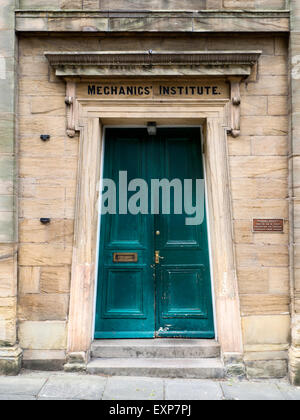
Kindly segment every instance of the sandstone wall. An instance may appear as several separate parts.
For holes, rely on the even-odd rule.
[[[277,9],[285,9],[288,5],[288,0],[150,0],[66,0],[20,0],[20,8],[27,9],[72,9],[101,10],[178,10],[225,9],[260,9],[264,10]]]
[[[286,38],[270,36],[239,36],[183,36],[175,38],[142,37],[138,39],[127,37],[73,37],[67,38],[25,37],[20,39],[19,96],[19,168],[20,178],[19,201],[19,302],[18,306],[19,336],[21,347],[25,349],[25,359],[41,357],[63,358],[66,345],[66,328],[68,316],[70,269],[71,265],[78,144],[78,138],[71,139],[65,136],[65,84],[54,77],[44,56],[44,51],[141,50],[147,49],[168,50],[193,50],[197,49],[224,50],[262,49],[263,53],[257,69],[246,84],[242,85],[242,105],[241,138],[228,138],[233,206],[234,227],[245,351],[249,376],[282,376],[286,374],[287,358],[290,336],[290,308],[288,242],[289,219],[288,210],[288,78],[287,58],[288,46]],[[253,217],[285,218],[284,234],[252,234],[251,223]],[[39,217],[51,217],[51,225],[41,225]],[[49,142],[41,142],[39,134],[51,134]]]

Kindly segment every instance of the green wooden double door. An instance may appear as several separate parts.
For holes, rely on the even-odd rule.
[[[203,179],[203,170],[200,132],[199,128],[187,128],[158,128],[156,136],[149,136],[146,129],[123,128],[106,130],[105,143],[104,178],[115,181],[116,205],[116,214],[105,214],[101,216],[97,299],[96,310],[95,338],[130,338],[185,337],[214,338],[214,330],[206,216],[200,225],[186,225],[187,214],[174,214],[175,210],[173,188],[170,189],[170,211],[162,208],[162,198],[157,204],[152,201],[153,209],[151,213],[151,180],[155,179],[180,180],[184,186],[184,179]],[[126,214],[124,192],[126,179],[119,183],[120,171],[127,174],[128,189],[127,196],[127,204],[133,199],[137,207],[141,205],[142,211],[137,214]],[[129,182],[136,179],[144,180],[149,188],[137,188]],[[119,199],[119,188],[123,190],[123,198]],[[139,199],[132,197],[139,192]],[[193,202],[196,193],[193,187]],[[109,190],[106,186],[104,193]]]

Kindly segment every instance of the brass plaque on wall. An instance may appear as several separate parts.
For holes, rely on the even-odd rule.
[[[131,263],[139,261],[138,260],[138,254],[136,253],[114,253],[113,256],[113,262],[133,262]]]
[[[282,219],[253,219],[253,232],[283,232],[284,228],[284,220]]]

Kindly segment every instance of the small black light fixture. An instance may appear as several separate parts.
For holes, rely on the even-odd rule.
[[[148,122],[147,125],[147,131],[149,136],[155,136],[157,133],[157,127],[156,122]]]
[[[45,141],[49,141],[50,139],[50,135],[46,134],[41,134],[40,137],[41,140],[45,142]]]
[[[51,220],[50,218],[40,218],[40,222],[45,225],[50,224]]]

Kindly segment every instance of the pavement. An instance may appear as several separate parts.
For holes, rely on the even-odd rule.
[[[231,380],[169,379],[157,378],[131,377],[110,377],[98,376],[75,373],[28,371],[24,370],[16,377],[10,377],[0,376],[0,400],[123,400],[300,400],[300,387],[293,387],[285,380],[247,381]]]

